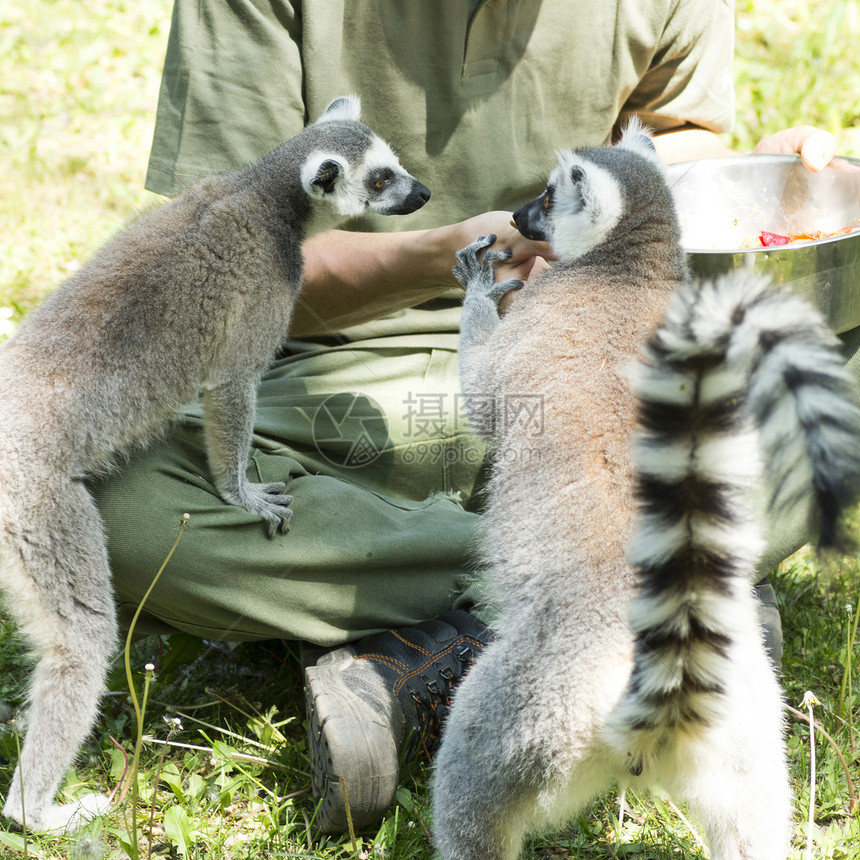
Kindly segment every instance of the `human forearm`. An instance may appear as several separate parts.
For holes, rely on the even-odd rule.
[[[290,332],[295,337],[345,328],[423,302],[457,285],[452,273],[456,251],[473,241],[478,236],[493,233],[499,236],[495,248],[511,247],[514,255],[514,266],[519,265],[525,270],[534,262],[535,255],[550,255],[547,245],[526,240],[510,225],[510,213],[500,211],[487,213],[450,225],[424,230],[384,233],[356,233],[345,231],[327,231],[311,238],[304,244],[305,270],[302,291],[296,306]]]
[[[704,129],[692,127],[657,135],[654,139],[655,148],[662,161],[667,164],[683,161],[731,155],[736,153],[722,142],[718,135]]]
[[[453,263],[453,227],[436,229],[387,233],[358,233],[334,230],[319,234],[308,240],[304,245],[305,267],[302,291],[294,312],[290,334],[299,335],[313,334],[357,324],[424,301],[455,285],[451,270]],[[450,258],[450,266],[444,264]]]

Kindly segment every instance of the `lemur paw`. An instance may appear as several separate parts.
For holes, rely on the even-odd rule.
[[[260,517],[265,521],[267,536],[272,539],[279,531],[285,533],[289,531],[289,522],[293,512],[289,507],[293,500],[293,496],[282,494],[286,486],[283,482],[265,484],[246,482],[236,493],[223,495],[224,500],[243,508],[250,513]]]
[[[109,798],[96,794],[84,794],[76,800],[60,805],[52,803],[37,812],[33,811],[32,815],[27,811],[26,822],[29,828],[35,832],[58,835],[71,834],[92,819],[108,814],[111,806]],[[8,803],[3,813],[22,824],[23,814],[14,809],[10,809]]]
[[[489,252],[479,259],[479,253],[490,247],[497,240],[495,233],[484,237],[480,237],[470,244],[456,253],[457,264],[453,269],[453,273],[466,290],[479,278],[486,274],[483,262],[491,255],[498,252]]]
[[[487,250],[495,241],[496,236],[491,234],[480,238],[456,253],[457,264],[453,270],[454,275],[467,290],[467,294],[476,294],[487,297],[497,309],[502,299],[509,291],[522,289],[523,282],[515,278],[499,283],[495,282],[495,269],[496,265],[509,259],[512,253],[509,248],[502,252]],[[483,254],[479,260],[479,255],[483,250]]]

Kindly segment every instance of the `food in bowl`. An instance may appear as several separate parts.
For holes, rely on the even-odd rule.
[[[860,325],[860,161],[840,157],[818,174],[808,170],[797,156],[751,154],[676,164],[667,167],[667,178],[674,197],[682,231],[682,240],[691,268],[698,276],[711,277],[742,267],[770,277],[776,287],[787,287],[817,305],[838,333]],[[821,238],[766,244],[761,241],[762,233],[789,238],[822,234]],[[744,247],[749,237],[756,241]]]
[[[847,234],[859,228],[856,226],[847,226],[828,233],[821,231],[813,231],[806,233],[796,233],[785,236],[774,232],[763,230],[756,236],[745,237],[740,246],[741,249],[782,246],[796,242],[818,241],[824,239]]]

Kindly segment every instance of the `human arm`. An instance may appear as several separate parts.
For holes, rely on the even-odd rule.
[[[497,268],[498,281],[514,278],[525,280],[545,269],[553,257],[547,244],[528,241],[511,225],[509,212],[494,211],[438,228],[387,233],[362,233],[334,230],[317,235],[305,243],[305,280],[291,325],[291,335],[302,336],[342,329],[424,302],[457,285],[452,273],[456,252],[482,235],[497,234],[494,250],[512,249],[512,259]],[[799,153],[809,169],[820,170],[833,157],[836,145],[832,135],[809,125],[783,130],[761,140],[755,152]],[[714,132],[690,125],[655,136],[657,152],[666,163],[735,154]]]
[[[753,153],[798,154],[807,168],[816,172],[824,168],[834,156],[836,151],[836,140],[829,132],[807,125],[782,130],[765,137],[755,146]],[[691,126],[655,136],[655,146],[662,160],[667,163],[703,158],[733,155],[737,153],[725,145],[718,135],[704,129]]]
[[[426,301],[458,285],[452,273],[456,253],[480,235],[497,234],[495,250],[512,250],[512,257],[504,266],[503,278],[527,278],[535,267],[545,267],[544,258],[553,259],[548,245],[526,239],[511,225],[511,212],[495,211],[482,214],[457,223],[432,229],[383,233],[357,233],[339,230],[326,231],[307,240],[304,246],[305,266],[303,285],[290,328],[291,336],[303,336],[341,329]]]
[[[452,274],[456,252],[482,235],[497,234],[494,250],[512,249],[512,259],[498,267],[497,280],[526,279],[544,270],[553,257],[547,244],[525,240],[510,223],[510,212],[494,211],[438,228],[386,233],[361,233],[339,230],[327,231],[308,240],[304,245],[305,265],[304,285],[291,324],[292,336],[306,336],[356,325],[420,303],[458,285]],[[818,170],[827,164],[835,152],[835,141],[829,133],[805,125],[773,134],[760,141],[755,152],[799,153],[809,169]],[[666,163],[735,154],[715,133],[692,125],[655,136],[656,151]]]

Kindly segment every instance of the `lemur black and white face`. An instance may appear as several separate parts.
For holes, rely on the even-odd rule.
[[[334,100],[312,127],[316,145],[306,158],[302,167],[302,184],[312,200],[326,200],[341,219],[370,212],[382,215],[402,215],[411,213],[422,207],[430,197],[429,189],[410,175],[400,164],[390,146],[359,121],[360,103],[357,97],[351,96]]]
[[[624,205],[624,196],[621,182],[615,172],[602,163],[604,150],[559,151],[557,166],[552,170],[543,193],[537,198],[519,208],[512,217],[520,233],[528,239],[548,242],[563,263],[578,258],[603,242],[622,217]],[[636,120],[628,125],[615,149],[630,149],[650,162],[660,164],[651,139]]]

